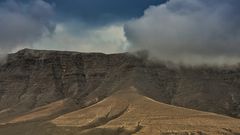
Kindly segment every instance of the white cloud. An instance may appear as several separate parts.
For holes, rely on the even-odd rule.
[[[240,3],[233,0],[226,1],[220,0],[171,0],[163,5],[153,6],[146,10],[144,15],[140,18],[132,20],[125,25],[126,36],[131,43],[130,51],[134,51],[144,49],[149,50],[153,57],[156,57],[162,60],[172,61],[177,63],[196,64],[233,64],[240,61],[240,29],[239,25],[240,21],[240,15],[235,13],[235,11]]]
[[[61,50],[70,51],[91,52],[95,52],[112,53],[123,52],[127,46],[128,44],[126,37],[124,35],[123,25],[113,25],[101,27],[93,28],[94,29],[83,28],[85,27],[79,24],[77,25],[78,27],[74,26],[74,27],[69,26],[66,24],[58,24],[56,28],[55,33],[51,36],[47,36],[43,38],[38,42],[34,43],[33,47],[37,49],[48,49]],[[71,29],[75,28],[75,30]]]

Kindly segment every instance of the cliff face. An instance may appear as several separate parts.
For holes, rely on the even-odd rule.
[[[26,49],[13,54],[10,54],[8,58],[7,63],[0,67],[0,100],[0,109],[12,108],[19,112],[25,111],[40,106],[65,98],[72,99],[77,103],[83,101],[82,97],[83,98],[87,97],[92,92],[99,87],[106,77],[114,68],[118,67],[122,63],[126,56],[122,54],[117,55],[89,54],[66,52],[44,51],[38,51]]]
[[[156,63],[132,56],[126,53],[122,54],[113,54],[109,55],[98,53],[84,53],[70,52],[44,51],[25,49],[14,54],[10,54],[6,63],[0,67],[0,118],[23,113],[38,107],[60,100],[65,99],[79,107],[85,107],[97,102],[107,97],[113,93],[121,89],[134,86],[138,89],[139,93],[161,102],[200,110],[214,112],[228,115],[236,117],[240,117],[240,68],[195,67],[193,68],[187,67],[171,68],[160,63]]]

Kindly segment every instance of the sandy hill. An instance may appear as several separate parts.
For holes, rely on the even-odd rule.
[[[44,106],[24,115],[18,117],[8,122],[12,124],[1,125],[0,134],[10,135],[19,134],[25,135],[28,134],[45,135],[49,134],[54,135],[118,135],[238,135],[240,132],[240,120],[238,119],[212,113],[203,112],[165,104],[149,98],[138,93],[138,90],[134,87],[130,87],[130,88],[119,91],[99,102],[88,107],[63,114],[59,116],[50,118],[49,116],[56,110],[62,107],[64,101],[59,101],[49,105]],[[49,120],[39,120],[45,117],[49,117]]]
[[[107,133],[110,128],[116,134],[123,134],[150,135],[181,134],[187,135],[190,134],[209,134],[213,135],[224,134],[232,134],[240,132],[240,120],[224,116],[182,108],[169,105],[158,102],[142,95],[138,94],[136,89],[134,87],[130,88],[130,89],[116,93],[100,102],[87,108],[78,110],[61,116],[51,121],[53,123],[58,126],[69,127],[78,127],[85,130],[82,134],[99,134],[100,132]]]

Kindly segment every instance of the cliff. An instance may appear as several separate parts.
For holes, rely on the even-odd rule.
[[[170,104],[199,110],[219,113],[237,117],[240,115],[240,67],[187,67],[181,66],[174,68],[168,66],[162,63],[155,62],[131,55],[127,53],[117,54],[87,53],[50,51],[24,49],[16,53],[9,55],[6,63],[0,67],[0,110],[9,109],[12,111],[7,111],[8,115],[12,113],[14,114],[26,112],[37,107],[41,106],[63,99],[67,99],[77,105],[84,107],[99,101],[119,90],[131,86],[136,87],[142,94],[161,102]]]

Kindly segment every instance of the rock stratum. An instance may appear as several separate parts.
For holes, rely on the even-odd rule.
[[[137,56],[126,53],[116,54],[87,53],[52,51],[25,49],[13,54],[9,54],[6,62],[0,66],[0,134],[3,135],[106,135],[240,135],[240,129],[240,83],[240,66],[221,66],[223,67],[205,66],[192,67],[186,66],[176,66],[152,61],[140,56]]]

